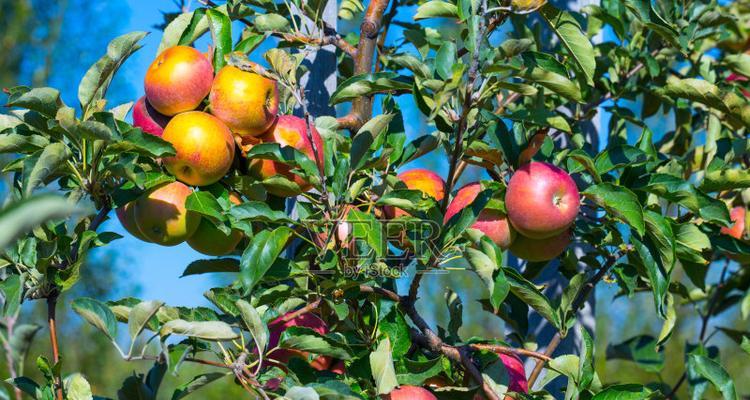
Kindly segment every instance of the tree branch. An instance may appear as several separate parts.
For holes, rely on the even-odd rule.
[[[383,15],[388,4],[389,0],[370,0],[360,27],[360,38],[354,60],[354,68],[353,75],[372,73],[374,53],[377,45],[378,33],[380,29]],[[358,129],[368,120],[372,117],[372,96],[362,96],[353,101],[350,113],[337,119],[340,128],[347,129],[354,131]]]
[[[60,361],[56,324],[56,307],[59,294],[56,289],[55,292],[47,297],[48,324],[53,356],[53,363],[56,364]],[[56,400],[64,400],[64,397],[62,381],[59,372],[54,377],[55,392]]]

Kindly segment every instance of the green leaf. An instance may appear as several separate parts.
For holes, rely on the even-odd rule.
[[[399,358],[405,356],[408,352],[412,344],[409,331],[409,327],[403,314],[398,307],[392,307],[390,311],[379,321],[378,327],[381,333],[387,336],[390,340],[392,344],[392,353],[394,357]]]
[[[9,97],[7,106],[18,107],[34,111],[51,118],[55,117],[58,110],[64,105],[60,97],[60,92],[56,89],[45,87],[41,88],[36,88],[28,90],[24,90],[11,94]]]
[[[414,20],[443,17],[448,18],[458,18],[458,8],[453,4],[439,0],[432,0],[422,4],[418,7],[417,12],[414,16]]]
[[[381,223],[375,219],[375,216],[355,209],[352,209],[347,216],[347,222],[352,224],[354,238],[365,239],[368,245],[375,251],[378,256],[382,255],[384,251],[384,246],[383,231]]]
[[[594,345],[593,340],[585,327],[580,326],[581,337],[583,337],[581,355],[579,359],[578,386],[578,391],[583,391],[589,388],[593,381],[595,372],[593,363],[594,361]]]
[[[43,136],[34,133],[26,134],[20,134],[21,130],[15,129],[10,129],[1,134],[0,135],[0,153],[24,153],[26,154],[34,152],[43,148],[49,144],[49,140]]]
[[[586,36],[582,31],[578,21],[569,13],[558,9],[548,2],[539,10],[540,14],[547,22],[569,52],[590,86],[594,85],[593,79],[596,67],[595,56],[593,46]]]
[[[236,45],[234,51],[238,51],[247,54],[251,53],[254,50],[266,39],[267,35],[261,34],[253,34],[251,33]]]
[[[78,98],[83,110],[87,111],[91,105],[95,104],[98,100],[103,99],[110,84],[116,72],[124,62],[128,58],[142,46],[138,43],[147,35],[147,32],[132,32],[116,38],[109,43],[106,54],[93,65],[89,69],[81,80],[78,90]]]
[[[221,222],[225,220],[222,207],[221,206],[214,195],[208,191],[200,191],[191,193],[186,200],[185,205],[186,209],[197,213],[203,216],[208,217],[215,222]]]
[[[86,379],[80,373],[76,373],[64,379],[64,384],[66,396],[66,399],[71,400],[92,400],[94,399],[90,385]]]
[[[658,347],[658,340],[651,336],[644,336],[636,336],[616,345],[610,345],[607,347],[606,354],[607,359],[619,359],[633,361],[643,370],[656,373],[661,371],[664,367],[665,355],[662,347]]]
[[[50,177],[59,170],[61,166],[65,164],[72,156],[70,149],[62,142],[56,142],[49,145],[44,148],[28,174],[26,178],[25,189],[25,195],[30,195],[37,187],[45,185]]]
[[[9,345],[12,350],[11,354],[17,366],[19,367],[23,365],[31,347],[33,339],[38,332],[43,328],[39,325],[27,324],[21,324],[16,326],[15,326],[13,334],[9,339]]]
[[[750,187],[750,172],[748,169],[740,168],[731,168],[726,167],[718,169],[706,171],[704,178],[700,185],[700,190],[707,192],[716,192],[735,189],[746,188]]]
[[[456,46],[454,42],[447,41],[441,45],[435,57],[435,70],[437,74],[437,77],[447,80],[451,79],[453,75],[453,67],[456,62]]]
[[[182,277],[211,273],[234,273],[239,272],[240,268],[239,260],[232,258],[214,258],[212,259],[207,259],[197,260],[190,263],[181,276]]]
[[[286,213],[280,211],[272,210],[267,203],[256,201],[250,201],[237,206],[233,206],[230,211],[230,215],[234,218],[240,220],[270,222],[281,222],[283,223],[291,221]]]
[[[506,115],[507,118],[517,121],[531,123],[542,126],[548,126],[561,131],[568,132],[573,132],[569,124],[565,118],[557,113],[557,112],[545,109],[524,109],[511,113],[513,114]]]
[[[631,242],[636,250],[637,258],[641,263],[647,272],[653,294],[655,306],[660,317],[666,318],[665,298],[668,290],[669,284],[670,274],[659,255],[659,251],[648,236],[643,242],[631,236]]]
[[[309,352],[320,355],[329,356],[344,360],[351,360],[352,356],[351,351],[347,345],[341,341],[344,337],[338,336],[335,339],[333,335],[322,335],[309,328],[294,326],[285,330],[282,334],[279,346],[286,349],[291,349]]]
[[[19,275],[11,275],[6,277],[3,281],[0,281],[0,294],[2,294],[3,301],[2,308],[2,313],[3,317],[13,317],[18,313],[22,299],[24,286],[24,279]]]
[[[378,72],[366,74],[355,75],[341,83],[330,97],[329,104],[333,105],[348,101],[364,96],[397,91],[412,91],[412,85],[410,78],[398,75],[392,72]]]
[[[732,92],[722,93],[718,86],[706,80],[694,78],[689,78],[681,79],[674,76],[668,76],[666,85],[662,88],[656,90],[657,93],[672,98],[683,98],[700,103],[723,113],[727,120],[735,126],[741,127],[750,125],[750,104],[744,99]]]
[[[630,167],[640,165],[644,163],[648,160],[647,154],[641,150],[635,147],[627,145],[623,145],[607,149],[597,155],[594,161],[595,167],[599,174],[605,174],[613,170],[625,167]]]
[[[144,301],[133,307],[130,312],[128,318],[128,327],[131,340],[135,340],[138,335],[142,332],[151,319],[164,304],[162,301]]]
[[[117,332],[117,321],[114,314],[107,305],[95,299],[82,297],[74,300],[71,305],[73,310],[89,323],[96,327],[102,332],[111,340],[115,340]]]
[[[750,54],[728,54],[723,57],[723,61],[726,63],[729,68],[738,73],[744,76],[750,76]]]
[[[694,369],[697,374],[709,380],[721,393],[724,400],[735,400],[739,399],[733,381],[722,366],[715,361],[705,356],[694,354],[688,355],[688,362]]]
[[[175,149],[172,144],[156,136],[144,132],[138,128],[126,130],[122,136],[122,139],[118,142],[110,144],[106,149],[106,154],[118,154],[124,152],[130,152],[156,158],[176,155]]]
[[[231,20],[227,15],[213,9],[209,9],[205,12],[209,20],[209,25],[214,46],[213,64],[216,71],[217,71],[226,65],[225,56],[232,52],[232,43]]]
[[[712,198],[695,188],[691,183],[676,177],[665,174],[657,173],[650,175],[648,183],[640,189],[657,195],[669,201],[680,204],[707,221],[721,224],[727,227],[730,221],[728,209],[723,202]]]
[[[263,322],[259,313],[254,307],[244,300],[238,300],[236,304],[245,325],[252,336],[258,349],[259,353],[264,353],[269,341],[269,331],[267,325]]]
[[[240,336],[227,323],[220,321],[188,321],[181,319],[174,319],[164,324],[159,332],[161,337],[165,337],[169,335],[174,334],[197,338],[212,341],[223,341],[236,339]]]
[[[359,130],[352,140],[350,155],[350,163],[352,171],[356,171],[362,168],[376,149],[373,146],[380,136],[387,132],[388,127],[396,114],[381,114],[367,121]]]
[[[638,201],[637,196],[627,188],[622,186],[618,186],[611,183],[602,183],[588,188],[581,194],[602,207],[611,215],[632,227],[642,236],[645,232],[645,224],[642,207]]]
[[[535,310],[543,317],[549,321],[557,329],[561,328],[559,317],[549,299],[531,282],[526,279],[514,269],[510,268],[503,268],[506,277],[507,277],[511,292],[525,303]]]
[[[225,376],[231,375],[231,373],[211,372],[212,373],[207,373],[196,376],[190,381],[177,387],[173,393],[171,400],[178,400],[188,396],[189,395],[208,384]]]
[[[583,97],[580,89],[577,84],[566,77],[555,72],[550,71],[537,67],[526,69],[522,76],[524,79],[535,82],[539,84],[553,92],[558,94],[568,99],[579,103],[583,103]]]
[[[281,147],[276,143],[263,143],[255,145],[247,152],[246,157],[249,159],[266,159],[287,164],[293,167],[299,167],[292,170],[295,174],[300,175],[314,185],[320,184],[320,173],[315,161],[311,159],[306,155],[298,150],[290,146]]]
[[[290,23],[286,18],[281,15],[273,13],[266,14],[261,14],[256,17],[254,21],[255,28],[260,32],[285,32],[289,30]]]
[[[393,363],[391,347],[391,343],[389,338],[385,338],[379,342],[376,350],[370,353],[369,358],[372,375],[375,382],[378,395],[385,395],[389,393],[398,386],[398,383]]]
[[[623,384],[619,385],[614,385],[607,388],[596,394],[591,400],[641,400],[649,398],[651,391],[647,388],[641,385],[635,384]]]
[[[273,230],[264,230],[253,237],[250,244],[243,253],[240,264],[240,282],[246,294],[251,292],[255,286],[259,283],[284,249],[292,233],[291,229],[286,227],[280,227]]]
[[[75,206],[62,197],[50,194],[42,194],[13,202],[0,211],[0,249],[4,249],[18,238],[47,221],[60,218],[64,218],[72,214],[76,210]]]

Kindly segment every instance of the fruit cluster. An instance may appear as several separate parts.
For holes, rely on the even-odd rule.
[[[571,238],[570,228],[578,214],[580,201],[577,187],[571,176],[561,169],[543,162],[531,162],[520,167],[512,176],[508,184],[505,196],[505,206],[508,214],[493,208],[485,208],[471,227],[482,232],[502,249],[509,249],[517,257],[530,261],[548,261],[560,255],[569,245]],[[440,202],[445,196],[445,183],[440,176],[431,171],[423,169],[413,169],[399,174],[399,179],[410,189],[419,190]],[[447,208],[444,218],[445,223],[472,203],[482,190],[481,185],[477,182],[466,185],[459,189]],[[402,210],[390,211],[386,209],[386,215],[394,218],[405,214]]]
[[[216,74],[208,57],[194,48],[186,46],[175,46],[162,51],[148,69],[145,78],[145,96],[138,100],[133,109],[133,123],[145,132],[160,137],[173,145],[176,155],[161,160],[163,167],[178,180],[155,187],[136,200],[118,209],[117,214],[124,227],[137,238],[165,246],[173,246],[185,241],[197,251],[210,255],[223,255],[232,252],[242,239],[242,232],[223,233],[211,223],[187,210],[185,204],[194,187],[204,187],[217,182],[231,170],[236,153],[242,153],[260,143],[277,143],[281,146],[291,146],[317,162],[322,170],[323,141],[313,125],[308,136],[306,120],[290,115],[279,115],[279,96],[276,82],[260,75],[231,66],[222,67]],[[260,181],[280,174],[292,181],[302,190],[309,190],[309,184],[291,172],[289,166],[272,160],[250,160],[248,170]],[[283,189],[268,189],[273,195],[285,196],[296,194]],[[232,194],[229,199],[237,205],[241,201],[239,195]],[[313,148],[320,153],[316,158]]]

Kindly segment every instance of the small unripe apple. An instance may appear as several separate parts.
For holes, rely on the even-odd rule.
[[[232,253],[243,238],[243,234],[241,231],[234,229],[227,235],[204,217],[202,217],[198,227],[194,234],[187,240],[189,246],[200,253],[212,256],[222,256]],[[230,193],[229,198],[232,203],[236,205],[241,204],[241,198],[235,193]]]
[[[519,258],[533,262],[548,261],[553,259],[562,254],[571,242],[571,233],[567,230],[559,234],[550,238],[540,239],[534,239],[518,234],[509,249],[512,254]]]
[[[528,238],[539,239],[549,238],[567,230],[575,220],[579,209],[580,203],[579,193],[575,183],[567,172],[550,164],[539,162],[531,162],[520,167],[512,176],[507,187],[505,202],[509,220],[518,233]]]
[[[421,387],[405,385],[399,387],[392,390],[389,394],[380,397],[384,400],[437,400],[437,397],[427,389]]]
[[[134,203],[134,217],[140,231],[149,241],[166,246],[174,246],[188,239],[196,230],[200,221],[199,216],[187,210],[185,206],[187,197],[192,193],[192,189],[180,182],[171,182],[153,188]]]
[[[163,139],[171,143],[176,151],[176,156],[164,158],[164,164],[167,170],[179,180],[193,186],[205,186],[216,182],[226,175],[232,165],[235,149],[235,142],[229,129],[217,118],[207,113],[196,111],[179,114],[169,122],[164,131]]]
[[[176,46],[167,49],[160,53],[150,66],[145,75],[145,90],[148,101],[157,111],[167,116],[173,116],[182,112],[195,110],[209,93],[213,79],[213,68],[206,56],[194,48],[187,46]]]
[[[735,206],[730,212],[730,219],[733,224],[729,227],[722,227],[720,231],[722,233],[730,236],[736,239],[742,239],[745,232],[746,210],[744,206]]]
[[[169,118],[155,110],[148,102],[145,96],[142,96],[134,105],[132,114],[133,120],[133,125],[140,128],[145,132],[156,136],[161,137],[163,133],[164,127],[169,123]]]
[[[482,232],[502,249],[507,249],[511,244],[516,235],[514,230],[511,227],[505,214],[498,210],[492,209],[484,209],[480,213],[476,221],[471,227]],[[464,208],[469,207],[481,191],[481,185],[478,183],[471,183],[458,190],[455,196],[447,208],[444,218],[445,224],[456,214],[460,213]]]
[[[319,334],[324,335],[328,333],[328,327],[322,319],[311,313],[306,313],[295,317],[287,321],[283,321],[285,316],[291,314],[290,312],[270,323],[268,348],[271,349],[278,345],[283,332],[290,327],[296,326],[309,328]],[[276,361],[284,364],[288,363],[291,358],[298,357],[307,360],[309,359],[309,353],[292,349],[285,349],[281,348],[275,350],[268,354],[268,357]],[[330,356],[319,356],[310,361],[310,366],[317,371],[323,371],[330,368],[333,360]]]
[[[209,97],[211,112],[225,123],[235,133],[241,136],[260,136],[270,128],[277,117],[279,105],[279,96],[276,82],[254,73],[241,70],[233,66],[224,66],[217,74],[213,82]]]
[[[315,127],[311,124],[311,132],[312,142],[308,139],[307,130],[307,122],[302,118],[290,115],[283,115],[278,117],[269,131],[259,137],[261,143],[278,143],[281,147],[290,146],[301,152],[318,165],[320,171],[324,170],[324,146],[322,138]],[[277,175],[281,175],[295,182],[303,192],[310,189],[311,185],[299,176],[291,172],[291,166],[270,160],[257,159],[252,161],[249,169],[251,174],[263,180]],[[269,192],[277,196],[286,197],[298,194],[293,192],[275,188],[268,188]],[[317,157],[313,150],[313,142],[317,153]]]
[[[445,182],[438,174],[426,169],[417,168],[405,171],[397,175],[398,179],[404,183],[408,189],[414,190],[418,190],[438,201],[442,201],[445,195]],[[383,209],[386,217],[391,219],[408,215],[407,212],[401,209],[388,206]]]
[[[125,230],[133,236],[143,241],[149,242],[149,240],[139,229],[135,219],[134,208],[134,202],[129,202],[115,210],[118,219],[122,225]]]

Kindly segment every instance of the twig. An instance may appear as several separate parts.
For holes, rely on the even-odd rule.
[[[59,293],[56,291],[47,297],[48,317],[49,332],[53,355],[53,363],[56,364],[60,362],[59,352],[56,324],[56,307]],[[54,377],[54,381],[56,396],[56,400],[64,400],[63,388],[61,378],[58,372]]]
[[[272,321],[267,325],[272,326],[282,323],[290,321],[300,316],[308,313],[315,309],[319,306],[322,299],[319,298],[294,312],[287,314]]]
[[[552,359],[549,355],[524,349],[520,349],[506,346],[487,344],[470,344],[469,347],[476,350],[485,350],[490,351],[495,353],[499,353],[508,355],[525,356],[534,358],[548,362],[552,360]]]
[[[366,293],[374,293],[386,298],[392,301],[397,302],[401,302],[401,297],[396,293],[387,289],[365,285],[359,285],[360,292]]]
[[[609,270],[630,248],[618,251],[608,257],[605,263],[584,285],[574,300],[571,304],[571,310],[577,313],[578,309],[582,307],[585,303],[598,282],[607,274]],[[528,379],[528,386],[531,389],[538,378],[547,361],[539,359]],[[554,352],[562,340],[562,334],[558,332],[553,336],[544,353],[547,357],[551,357]]]

